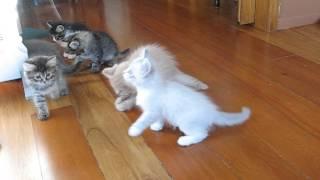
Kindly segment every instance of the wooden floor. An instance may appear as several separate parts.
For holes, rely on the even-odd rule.
[[[283,30],[270,33],[266,33],[255,29],[250,27],[242,27],[239,29],[253,36],[279,47],[291,52],[306,59],[314,62],[320,65],[320,23],[316,24],[308,25],[302,27],[298,27],[286,30]]]
[[[90,165],[92,173],[97,175],[97,179],[103,174],[106,179],[166,179],[170,176],[175,179],[282,179],[320,179],[320,95],[320,66],[312,57],[298,55],[297,49],[287,49],[258,38],[242,30],[231,21],[234,16],[230,11],[228,15],[226,9],[217,9],[213,7],[210,0],[197,1],[177,0],[168,1],[162,0],[80,0],[57,3],[57,8],[63,18],[69,21],[85,21],[91,28],[107,31],[119,44],[121,48],[133,47],[150,42],[160,42],[177,56],[182,69],[209,84],[208,94],[225,111],[238,111],[242,105],[251,106],[253,114],[249,121],[241,126],[216,130],[205,142],[186,148],[181,148],[175,143],[180,133],[168,128],[158,134],[147,130],[142,138],[129,138],[126,133],[129,124],[128,117],[133,122],[138,116],[140,112],[116,113],[112,105],[114,100],[110,86],[100,75],[81,75],[69,78],[71,95],[56,102],[51,102],[50,107],[57,113],[61,112],[67,117],[76,115],[78,121],[81,125],[84,135],[79,135],[79,141],[85,142],[84,136],[93,151],[81,155],[73,155],[69,156],[64,153],[56,158],[45,158],[44,148],[39,153],[39,147],[52,147],[56,150],[67,148],[69,153],[77,143],[68,140],[52,145],[65,136],[69,139],[78,134],[80,127],[68,121],[57,118],[50,119],[48,124],[37,122],[31,118],[33,110],[31,105],[24,101],[20,80],[0,84],[0,142],[2,146],[0,153],[0,179],[63,179],[64,167],[58,172],[45,167],[43,162],[54,165],[68,161],[75,161],[87,157],[88,162],[94,162],[90,157],[93,153],[99,166]],[[20,7],[21,18],[24,26],[43,27],[43,21],[56,19],[52,8],[48,5],[33,6],[25,1]],[[71,137],[55,130],[65,130],[69,123]],[[66,125],[49,122],[58,120]],[[316,51],[313,46],[308,46],[309,51]],[[80,163],[77,167],[86,171]],[[67,179],[78,179],[70,175]],[[312,34],[320,32],[316,30]]]

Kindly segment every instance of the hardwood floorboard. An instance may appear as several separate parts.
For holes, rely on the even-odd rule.
[[[30,115],[32,110],[24,98],[23,91],[20,81],[12,81],[14,82],[2,83],[0,86],[0,142],[1,146],[0,155],[0,179],[15,179],[38,180],[42,179],[35,142],[34,134],[32,128],[31,118]]]
[[[261,32],[261,31],[254,29],[250,27],[243,27],[238,29],[252,36],[265,41],[276,46],[284,49],[313,62],[319,65],[320,61],[320,44],[319,35],[320,27],[319,22],[318,24],[314,24],[301,27],[278,31],[270,33]]]
[[[36,142],[38,157],[40,162],[39,163],[41,167],[42,179],[77,180],[84,180],[91,179],[100,180],[104,179],[103,175],[99,169],[96,161],[79,124],[72,106],[68,106],[54,110],[51,110],[50,120],[43,122],[36,119],[35,114],[32,119]]]
[[[182,70],[206,82],[209,86],[207,93],[225,111],[238,111],[243,104],[251,107],[253,114],[249,121],[243,125],[231,128],[223,128],[215,130],[208,139],[201,143],[187,148],[182,148],[175,144],[180,133],[166,126],[164,131],[155,133],[147,129],[142,138],[128,138],[127,131],[130,120],[134,121],[140,114],[138,110],[122,113],[116,112],[113,105],[114,95],[111,88],[100,75],[78,75],[68,78],[71,89],[71,95],[56,102],[50,102],[50,108],[58,108],[73,105],[84,133],[103,173],[107,179],[170,179],[166,171],[175,179],[318,179],[320,166],[320,129],[319,120],[320,100],[318,94],[320,86],[318,79],[319,69],[317,62],[318,38],[313,36],[319,33],[317,26],[303,28],[270,35],[266,35],[237,26],[234,22],[234,7],[225,2],[219,10],[213,7],[210,0],[198,1],[177,0],[173,1],[155,0],[151,1],[143,0],[94,0],[90,1],[78,0],[80,1],[57,2],[57,7],[63,19],[70,21],[83,21],[94,29],[107,31],[118,42],[121,49],[138,46],[145,43],[157,42],[165,46],[176,55]],[[43,136],[34,136],[31,120],[23,121],[34,112],[24,100],[19,82],[14,82],[0,86],[0,142],[2,146],[0,154],[0,169],[5,168],[8,176],[20,179],[24,176],[28,179],[41,179],[45,176],[41,172],[41,155],[38,159],[35,142]],[[23,26],[44,27],[43,21],[57,18],[49,5],[31,6],[26,3],[27,8],[23,12]],[[19,158],[9,159],[13,166],[4,167],[9,161],[1,160],[13,156],[14,152]],[[23,127],[28,127],[21,133],[7,130]],[[10,116],[16,106],[24,112]],[[14,174],[14,167],[19,168],[19,174]],[[26,153],[32,160],[27,163]],[[15,151],[8,151],[9,146]],[[56,148],[64,148],[64,144]],[[27,164],[26,169],[22,164]],[[62,159],[67,161],[69,157]],[[146,146],[145,141],[151,149]]]
[[[72,101],[77,110],[78,117],[83,129],[96,157],[100,167],[107,179],[157,179],[161,180],[170,179],[166,171],[157,158],[144,142],[142,138],[130,138],[127,133],[130,122],[124,113],[117,112],[114,106],[114,99],[111,94],[107,90],[103,82],[101,81],[94,81],[83,84],[72,83],[72,89],[73,97]]]
[[[214,47],[210,49],[207,49],[208,53],[215,54],[222,57],[223,61],[228,61],[235,65],[241,65],[248,66],[259,73],[263,73],[267,76],[277,76],[278,74],[273,72],[273,60],[291,55],[290,53],[275,47],[268,47],[269,45],[253,38],[251,38],[244,34],[238,32],[236,37],[225,36],[218,34],[218,39],[212,39],[213,35],[207,33],[202,29],[208,29],[202,26],[201,31],[195,32],[194,33],[190,32],[188,28],[181,28],[176,25],[175,27],[171,26],[168,27],[166,23],[168,18],[160,16],[164,13],[159,12],[153,16],[138,16],[139,20],[144,24],[151,25],[150,29],[158,30],[158,32],[161,30],[165,31],[164,36],[177,37],[177,34],[183,34],[179,39],[182,44],[192,44],[187,47],[197,46],[201,46],[201,44],[209,44],[205,47]],[[315,78],[307,78],[301,81],[301,79],[293,79],[294,77],[287,76],[287,78],[291,78],[292,80],[305,85],[298,88],[292,84],[288,84],[286,80],[281,78],[278,80],[280,84],[290,89],[300,95],[305,97],[310,100],[319,103],[316,91],[310,90],[306,85],[314,84],[314,87],[318,88],[320,82]],[[147,9],[139,9],[138,12],[145,12]],[[313,66],[320,67],[316,64],[310,63]],[[182,20],[178,22],[184,25]],[[308,63],[301,59],[302,63]],[[207,32],[212,30],[209,27]],[[181,27],[188,27],[187,23],[186,25]],[[166,19],[161,22],[160,19]],[[306,70],[305,74],[309,72]],[[264,72],[271,72],[267,74]],[[154,22],[157,18],[158,21]],[[189,38],[183,38],[185,37],[191,37]]]

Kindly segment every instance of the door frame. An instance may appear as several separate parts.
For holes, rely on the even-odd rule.
[[[281,0],[239,0],[238,9],[238,20],[239,24],[243,25],[244,24],[250,24],[254,23],[254,27],[256,27],[256,28],[264,31],[269,32],[276,30],[277,28],[279,9],[280,4],[279,1]]]

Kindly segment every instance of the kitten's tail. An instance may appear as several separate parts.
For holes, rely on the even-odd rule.
[[[220,126],[231,126],[241,124],[246,121],[249,117],[251,113],[250,109],[247,107],[242,107],[242,111],[238,113],[232,113],[220,112],[216,120],[215,118],[214,124]]]

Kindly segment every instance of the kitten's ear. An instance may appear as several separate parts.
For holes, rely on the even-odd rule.
[[[108,78],[111,78],[114,74],[118,66],[116,63],[115,65],[109,68],[105,68],[102,72],[102,74]]]
[[[48,27],[49,28],[51,29],[53,26],[52,27],[52,22],[51,21],[47,21],[46,24]]]
[[[142,52],[142,56],[143,58],[147,58],[148,56],[148,51],[145,47]]]
[[[28,63],[29,62],[24,62],[23,65],[23,70],[27,72],[35,70],[36,66],[36,65]]]
[[[48,62],[47,60],[46,66],[51,67],[55,67],[57,64],[57,60],[56,56],[52,56],[48,57]]]
[[[58,25],[56,28],[56,32],[58,32],[59,33],[64,31],[64,26],[62,25]]]
[[[143,58],[140,63],[140,75],[143,77],[145,77],[150,74],[152,67],[150,62],[148,58]]]

